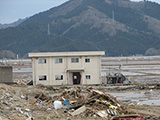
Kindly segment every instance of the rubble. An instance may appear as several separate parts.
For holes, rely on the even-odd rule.
[[[30,87],[26,86],[26,87],[22,86],[22,87],[3,85],[5,84],[0,84],[0,118],[8,120],[13,119],[19,120],[23,119],[28,120],[41,120],[48,119],[46,120],[63,119],[83,119],[81,118],[90,119],[106,119],[111,120],[109,119],[115,120],[135,118],[133,119],[137,120],[141,119],[142,120],[147,120],[148,118],[152,118],[151,116],[145,117],[144,114],[139,114],[128,109],[127,107],[131,105],[124,106],[120,101],[119,101],[114,97],[108,94],[97,89],[90,88],[86,88],[74,87],[67,89],[61,88],[56,88],[44,86]],[[136,105],[132,106],[133,107]]]
[[[63,101],[64,105],[67,106],[67,113],[68,113],[73,116],[80,115],[81,115],[86,118],[89,117],[93,117],[96,115],[103,118],[110,118],[113,116],[120,115],[123,113],[127,114],[127,112],[116,99],[108,94],[105,93],[96,89],[88,88],[90,89],[83,89],[83,91],[79,88],[72,88],[68,89],[65,89],[59,97],[59,100]],[[67,103],[66,101],[67,99]]]
[[[106,75],[107,80],[107,84],[114,84],[114,85],[119,83],[120,84],[131,84],[131,82],[127,80],[127,78],[121,73],[115,73],[114,75],[110,75],[110,73],[107,77]]]
[[[112,117],[110,120],[144,120],[143,116],[138,115],[134,114],[129,114],[131,115],[121,115]]]
[[[86,110],[86,108],[87,107],[83,106],[77,109],[73,112],[70,114],[73,116],[78,115]]]

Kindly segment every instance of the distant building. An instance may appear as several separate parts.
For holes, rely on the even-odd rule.
[[[0,66],[0,83],[5,83],[9,84],[13,83],[12,75],[13,71],[12,73],[12,67],[10,66]]]
[[[101,56],[106,54],[105,53],[104,51],[90,51],[88,52],[57,52],[37,53],[29,53],[29,57],[32,57],[33,75],[33,81],[34,85],[40,84],[49,85],[73,85],[78,84],[76,85],[83,84],[101,84]]]

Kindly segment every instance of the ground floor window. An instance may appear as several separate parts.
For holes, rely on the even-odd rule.
[[[86,75],[86,80],[90,80],[91,78],[91,76],[90,75]]]
[[[45,75],[40,75],[39,78],[40,81],[47,80],[47,76]]]
[[[55,75],[55,80],[63,80],[63,75]]]

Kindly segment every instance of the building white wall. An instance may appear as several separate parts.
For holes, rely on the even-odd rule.
[[[37,57],[37,56],[32,58],[33,72],[33,77],[34,85],[40,84],[49,85],[61,85],[68,84],[71,82],[69,82],[71,77],[70,73],[75,72],[80,72],[81,74],[81,84],[101,84],[101,77],[100,73],[101,63],[101,59],[100,55],[88,55],[83,56],[57,56],[59,57],[53,56]],[[47,76],[47,80],[41,81],[39,81],[39,76],[41,75],[45,75]],[[71,63],[71,58],[79,58],[79,63]],[[63,75],[63,80],[55,80],[55,75]],[[39,65],[38,60],[41,59],[44,58],[46,59],[46,63],[44,64],[40,64]],[[61,58],[63,59],[63,63],[55,63],[55,58]],[[91,79],[90,80],[86,80],[86,75],[90,75]],[[90,59],[90,62],[88,63],[85,62],[86,57]]]

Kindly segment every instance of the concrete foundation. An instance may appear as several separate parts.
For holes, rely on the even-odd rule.
[[[12,67],[10,66],[0,66],[0,83],[5,83],[9,84],[13,83],[12,74],[13,76],[12,71]]]

